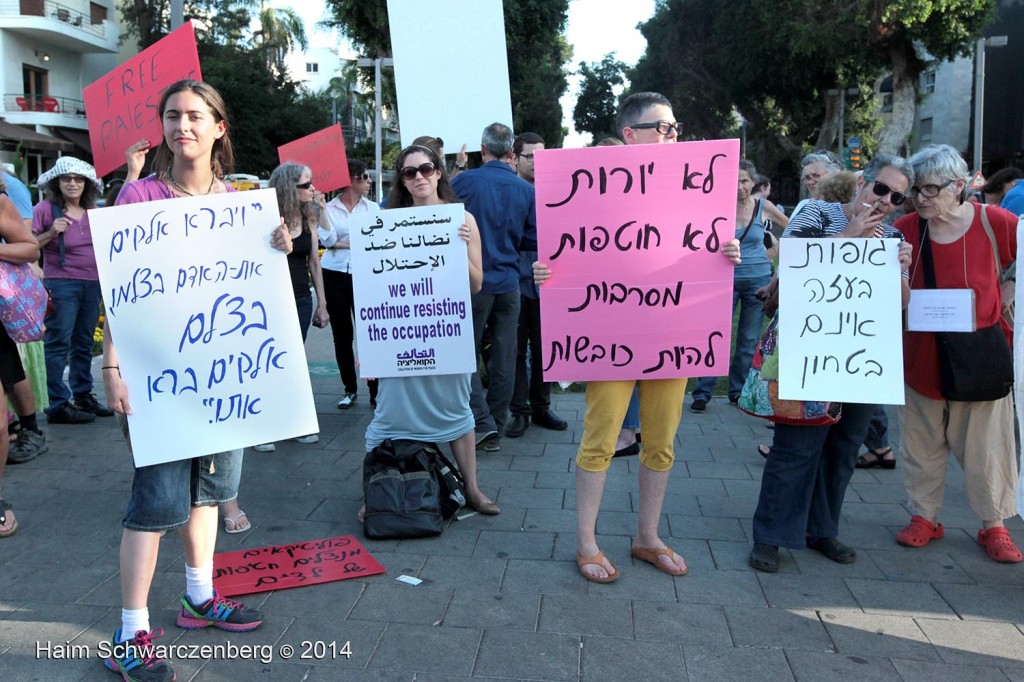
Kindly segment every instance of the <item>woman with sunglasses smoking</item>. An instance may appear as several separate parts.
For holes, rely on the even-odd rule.
[[[380,207],[374,202],[367,199],[371,186],[370,177],[366,164],[359,159],[348,159],[350,185],[343,190],[323,208],[318,233],[320,243],[326,249],[322,260],[323,280],[326,296],[326,310],[332,320],[331,326],[336,359],[339,369],[343,386],[343,394],[336,404],[337,409],[350,409],[356,401],[358,382],[353,345],[354,332],[353,323],[354,303],[350,262],[349,223],[350,216],[355,213],[380,211]],[[375,404],[376,390],[376,381],[371,381],[369,387],[371,407]]]
[[[53,168],[39,176],[38,183],[47,196],[34,207],[32,228],[43,251],[45,282],[53,300],[53,310],[45,319],[46,332],[44,346],[49,402],[47,421],[52,424],[71,424],[91,422],[98,416],[108,417],[114,414],[93,396],[92,351],[102,296],[87,209],[94,208],[103,188],[92,165],[76,158],[66,156],[59,158]],[[69,370],[68,385],[62,380],[65,367]]]
[[[1003,385],[1008,394],[998,399],[972,399],[966,394],[949,396],[943,385],[938,334],[927,331],[905,331],[904,336],[904,375],[907,399],[899,414],[905,454],[902,469],[913,516],[909,524],[895,535],[898,544],[918,548],[945,536],[937,517],[942,505],[946,471],[951,450],[963,469],[968,503],[983,524],[976,539],[993,561],[1015,563],[1023,560],[1002,521],[1017,514],[1015,495],[1017,471],[1012,392],[1008,376]],[[911,191],[915,209],[895,223],[913,245],[921,244],[909,282],[916,296],[924,289],[967,290],[973,302],[975,328],[982,332],[992,328],[993,343],[1009,342],[1012,330],[1003,314],[1014,301],[1015,283],[1011,278],[1001,283],[999,274],[1014,260],[1017,250],[1017,217],[996,206],[986,206],[964,200],[970,172],[960,153],[949,145],[931,145],[909,158],[917,179]],[[987,376],[996,374],[977,361],[999,353],[984,350],[977,336],[966,337],[967,354],[949,357],[952,363]]]
[[[499,507],[481,492],[477,481],[476,468],[475,422],[470,405],[471,374],[437,375],[383,378],[379,379],[379,404],[366,432],[367,453],[387,439],[406,439],[437,443],[449,442],[465,481],[467,505],[482,514],[495,515],[500,513]],[[396,165],[397,174],[389,194],[387,205],[391,208],[434,205],[457,202],[436,151],[424,146],[410,145],[399,154]],[[481,242],[475,218],[467,211],[458,232],[467,245],[469,266],[469,283],[471,292],[478,292],[483,282]]]
[[[842,419],[833,425],[817,426],[776,423],[770,457],[766,460],[758,503],[753,520],[754,547],[749,557],[750,566],[758,570],[776,573],[779,569],[778,547],[795,549],[810,548],[839,563],[853,563],[856,559],[856,551],[837,540],[838,523],[845,492],[853,473],[860,446],[865,438],[874,405],[843,402]],[[915,178],[913,170],[905,158],[879,153],[857,181],[857,189],[851,201],[840,204],[811,199],[791,220],[782,238],[903,238],[898,232],[883,222],[906,199],[906,193]],[[912,246],[902,240],[899,247],[899,261],[903,270],[902,287],[903,305],[909,298],[909,274]]]

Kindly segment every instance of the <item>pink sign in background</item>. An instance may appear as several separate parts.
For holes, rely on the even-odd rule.
[[[733,266],[721,252],[722,244],[734,238],[739,154],[739,140],[716,141],[537,151],[535,167],[539,260],[549,265],[553,276],[541,288],[544,378],[548,381],[655,379],[727,374],[731,343]]]
[[[126,163],[124,151],[144,137],[152,147],[159,145],[163,134],[158,111],[159,102],[165,89],[177,81],[188,78],[202,80],[194,30],[190,21],[86,87],[82,92],[88,120],[90,141],[95,168],[98,175],[103,176],[119,168]]]
[[[283,163],[287,161],[298,162],[311,168],[313,185],[323,193],[350,186],[347,158],[341,124],[338,124],[282,145],[278,148],[279,160]]]

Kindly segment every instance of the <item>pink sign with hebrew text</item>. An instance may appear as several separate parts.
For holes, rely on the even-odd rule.
[[[722,244],[734,238],[739,154],[738,140],[536,151],[535,166],[539,261],[548,264],[553,275],[541,288],[544,377],[547,381],[654,379],[723,375],[728,372],[732,321],[733,265],[721,252]]]

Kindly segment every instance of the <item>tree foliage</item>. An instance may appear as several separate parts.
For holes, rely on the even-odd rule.
[[[533,131],[544,137],[549,146],[559,146],[564,134],[561,124],[561,110],[558,100],[567,87],[565,65],[571,56],[571,49],[563,38],[568,9],[568,0],[507,0],[503,5],[513,117],[512,126],[517,132]],[[320,25],[340,30],[365,57],[392,56],[386,0],[325,0],[330,17]],[[472,37],[467,35],[467,42],[460,46],[438,46],[439,69],[446,58],[472,59]],[[383,74],[382,98],[385,105],[393,105],[396,101],[392,71],[386,69]],[[361,69],[363,85],[372,86],[372,69]],[[443,57],[443,50],[449,47],[456,52],[454,57]],[[424,35],[425,45],[430,36]]]
[[[617,109],[614,87],[623,85],[626,65],[615,59],[614,53],[609,53],[601,61],[588,64],[581,61],[578,74],[582,77],[579,93],[573,112],[574,127],[577,131],[591,133],[594,142],[606,137],[618,137],[615,124]]]
[[[915,50],[917,43],[937,59],[950,59],[963,52],[993,14],[994,0],[774,0],[770,4],[759,0],[658,0],[654,16],[640,27],[648,42],[646,53],[630,73],[631,90],[659,90],[673,101],[677,117],[687,125],[689,137],[718,137],[735,127],[735,112],[747,120],[757,164],[771,168],[784,156],[794,157],[809,146],[837,147],[838,99],[828,91],[856,87],[863,95],[847,100],[846,131],[866,135],[875,131],[873,83],[889,71],[894,75],[894,113],[888,129],[880,134],[880,148],[901,151],[913,122],[917,80],[925,62]]]
[[[237,170],[266,177],[278,163],[277,147],[331,125],[331,103],[329,95],[308,93],[300,84],[290,80],[276,60],[267,60],[268,46],[279,45],[281,41],[299,42],[287,19],[268,40],[255,44],[249,30],[252,9],[258,5],[254,0],[202,0],[185,5],[185,19],[194,21],[203,78],[220,92],[227,105]],[[133,4],[136,11],[125,15],[127,25],[125,35],[139,41],[140,49],[157,41],[169,32],[169,17],[166,3],[159,0],[126,0],[126,4]]]

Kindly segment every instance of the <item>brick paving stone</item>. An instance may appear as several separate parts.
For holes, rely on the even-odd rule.
[[[730,606],[750,606],[759,607],[768,605],[755,572],[746,573],[735,571],[708,571],[703,573],[692,573],[676,583],[676,589],[679,603],[708,604]]]
[[[683,661],[682,650],[679,644],[654,641],[643,641],[615,638],[583,637],[580,679],[589,682],[621,682],[625,680],[632,682],[662,682],[669,680],[685,682],[687,678]]]
[[[844,578],[845,582],[864,612],[883,615],[896,614],[914,617],[937,618],[957,618],[947,602],[936,590],[936,586],[927,583],[907,582],[853,578]]]
[[[683,656],[689,682],[749,682],[754,679],[763,682],[793,682],[794,678],[784,653],[780,650],[726,647],[714,647],[702,645],[683,645]]]
[[[559,562],[509,559],[505,576],[502,581],[501,592],[523,592],[533,594],[573,595],[582,595],[586,593],[587,583],[579,574],[575,560]]]
[[[541,595],[509,592],[485,595],[476,593],[470,594],[456,589],[444,620],[445,627],[459,627],[493,629],[509,629],[531,631],[536,631],[540,610]]]
[[[520,488],[507,486],[501,488],[495,500],[504,510],[510,510],[516,508],[528,508],[539,509],[543,508],[556,509],[563,509],[565,491],[556,489]]]
[[[554,633],[535,633],[489,630],[484,632],[473,671],[474,676],[490,676],[517,679],[573,682],[578,679],[581,653],[580,636]]]
[[[667,515],[671,537],[734,541],[744,542],[746,538],[740,520],[731,518],[722,518],[675,514],[670,513]]]
[[[832,682],[836,680],[856,680],[860,682],[902,682],[899,673],[888,659],[867,656],[787,650],[786,656],[792,667],[796,679],[802,682]]]
[[[757,573],[758,578],[769,606],[784,609],[826,609],[860,610],[859,605],[841,578],[828,576],[810,575],[792,575]]]
[[[904,660],[900,658],[893,658],[891,662],[905,682],[934,682],[939,679],[945,682],[1007,682],[1008,678],[1000,669],[994,667],[976,666],[964,666],[920,661]]]
[[[633,637],[633,628],[631,602],[623,599],[577,596],[543,595],[541,599],[541,607],[538,631],[577,635],[596,635],[608,637]]]
[[[460,589],[475,592],[498,592],[507,567],[507,560],[496,558],[482,558],[472,557],[432,555],[427,560],[422,569],[415,575],[432,588]]]
[[[732,646],[732,639],[722,606],[691,604],[675,604],[659,602],[634,601],[632,608],[635,636],[637,640],[678,642],[686,644],[702,644],[724,646]]]
[[[1024,635],[1011,624],[976,621],[930,620],[932,619],[916,619],[919,626],[934,645],[945,662],[963,665],[976,665],[1002,667],[1009,666],[1024,667]]]
[[[1016,623],[1024,623],[1024,588],[1017,587],[982,585],[936,584],[935,588],[945,601],[949,603],[961,618],[967,620],[984,620],[1002,622],[1009,620]]]
[[[797,649],[805,649],[815,651],[833,651],[832,643],[817,614],[813,611],[791,609],[787,610],[768,608],[724,607],[734,643],[741,647],[763,647]]]
[[[389,671],[433,672],[456,676],[470,676],[479,647],[482,633],[477,629],[388,624],[369,662],[369,668],[382,668]],[[508,636],[508,632],[502,632],[500,636]]]
[[[890,616],[836,611],[831,609],[820,610],[821,620],[832,639],[838,653],[850,655],[865,656],[898,657],[907,659],[931,661],[940,661],[938,654],[914,620],[906,616]]]
[[[294,619],[279,639],[274,642],[279,652],[281,643],[290,645],[296,653],[294,661],[302,660],[312,665],[322,665],[344,669],[365,668],[383,633],[385,626],[383,622],[343,620],[343,611],[336,617],[323,617],[315,618],[308,615]]]
[[[368,584],[348,617],[353,620],[383,621],[391,623],[406,623],[424,625],[429,625],[443,618],[452,595],[452,589],[440,587],[434,589],[426,585],[414,586],[397,583],[393,584]]]
[[[876,550],[869,550],[865,552],[879,567],[887,579],[897,581],[939,583],[972,583],[973,581],[948,554],[936,547],[930,545],[923,548],[902,548],[894,551]]]
[[[549,532],[495,531],[486,530],[481,532],[473,554],[473,557],[505,559],[509,558],[530,559],[551,559],[554,545],[554,534]]]

